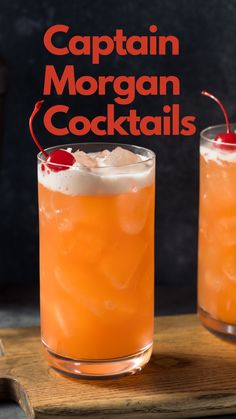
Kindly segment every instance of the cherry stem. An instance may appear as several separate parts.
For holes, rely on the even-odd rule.
[[[229,133],[231,132],[230,128],[230,124],[227,112],[225,108],[222,103],[221,103],[219,99],[218,99],[213,95],[210,93],[206,91],[202,91],[201,94],[205,96],[209,97],[215,101],[220,107],[224,115],[226,123],[227,131],[227,133]]]
[[[39,149],[47,159],[49,156],[44,150],[39,143],[35,135],[33,128],[33,122],[34,118],[40,109],[42,105],[44,102],[44,100],[41,100],[36,103],[33,111],[29,119],[29,129],[32,137],[35,143]]]

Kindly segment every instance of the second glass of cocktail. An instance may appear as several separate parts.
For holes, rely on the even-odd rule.
[[[45,150],[49,153],[54,150],[65,149],[74,155],[75,163],[67,167],[47,162],[43,153],[38,154],[39,217],[40,227],[40,276],[41,332],[49,364],[58,370],[70,374],[91,377],[115,376],[131,373],[141,369],[148,361],[152,351],[154,316],[154,211],[155,189],[155,154],[151,151],[140,147],[124,145],[118,148],[115,144],[97,143],[82,143]]]
[[[226,125],[220,125],[207,128],[201,132],[200,153],[200,192],[199,235],[198,280],[198,310],[201,321],[208,329],[226,339],[236,339],[236,188],[236,142],[235,125],[230,125],[226,111],[219,100],[207,92],[202,93],[212,98],[219,104],[225,115]]]

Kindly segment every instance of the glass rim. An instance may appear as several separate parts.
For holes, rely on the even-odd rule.
[[[65,149],[73,147],[79,145],[87,146],[98,145],[104,146],[104,150],[108,146],[114,146],[127,148],[128,147],[148,152],[149,156],[145,159],[138,162],[119,165],[117,166],[111,165],[107,165],[96,167],[96,171],[100,169],[109,168],[113,168],[120,169],[133,166],[137,166],[143,163],[147,163],[156,159],[156,155],[155,152],[145,147],[139,146],[132,144],[117,143],[109,142],[101,142],[95,141],[97,142],[85,142],[71,143],[53,146],[54,147],[49,147],[44,149],[45,152],[49,152],[50,150],[61,149]],[[55,166],[53,167],[61,166],[69,168],[73,170],[79,170],[83,169],[87,171],[89,168],[85,166],[72,166],[59,163],[51,163],[50,161],[50,165]],[[37,160],[41,163],[45,163],[45,158],[44,153],[40,151],[37,155]]]
[[[222,133],[225,132],[226,134],[226,124],[216,124],[218,125],[214,125],[207,127],[200,131],[200,138],[208,142],[212,143],[216,142],[214,138],[209,138],[206,134],[211,131],[215,129],[216,130],[222,128]],[[229,143],[222,142],[218,143],[221,145],[225,145],[231,147],[235,147],[236,144],[234,143]],[[232,133],[236,133],[236,121],[235,123],[231,123],[230,126],[234,128]],[[220,131],[219,132],[220,134]]]

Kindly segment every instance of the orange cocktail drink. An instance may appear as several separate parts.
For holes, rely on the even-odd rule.
[[[71,153],[75,151],[76,165],[65,170],[56,171],[45,163],[43,156],[39,155],[38,173],[40,236],[40,276],[41,326],[42,340],[47,350],[47,356],[50,364],[56,368],[70,373],[91,376],[116,375],[132,372],[142,367],[150,358],[153,338],[154,302],[154,230],[155,156],[150,150],[132,146],[123,146],[116,149],[116,145],[92,143],[72,146]]]
[[[226,132],[226,126],[216,126],[204,130],[201,134],[200,157],[200,204],[199,227],[199,252],[198,275],[198,302],[200,318],[204,325],[210,329],[221,334],[225,337],[234,337],[236,333],[236,144],[217,145],[215,139],[220,132]]]

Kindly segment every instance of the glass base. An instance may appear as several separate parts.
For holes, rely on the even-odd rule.
[[[236,325],[229,324],[219,320],[214,319],[212,316],[200,307],[198,305],[198,315],[200,320],[204,327],[205,327],[211,332],[221,338],[232,341],[232,342],[236,342]]]
[[[50,366],[57,371],[71,377],[79,377],[99,379],[100,378],[109,378],[133,374],[142,369],[149,361],[152,353],[152,344],[151,344],[138,353],[124,358],[117,358],[110,360],[95,360],[91,361],[87,360],[77,360],[63,357],[52,352],[45,346],[46,358]]]

